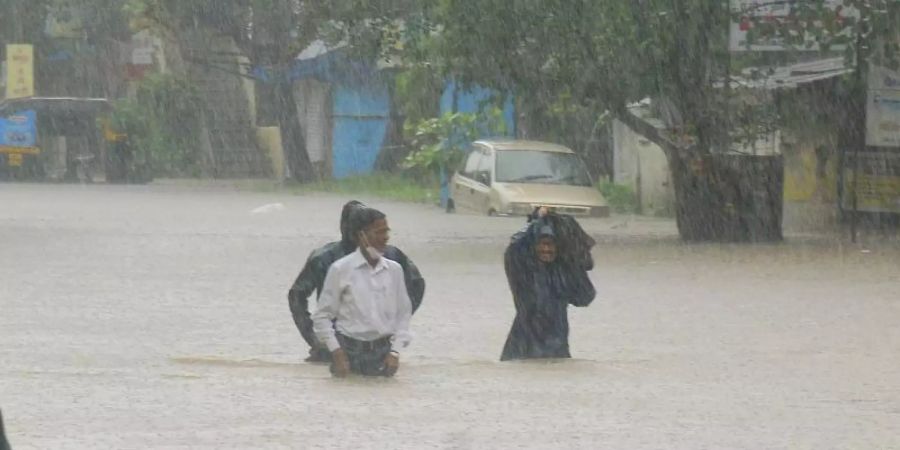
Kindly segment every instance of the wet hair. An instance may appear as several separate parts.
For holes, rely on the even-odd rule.
[[[530,223],[529,227],[532,234],[533,242],[536,243],[542,238],[549,238],[555,241],[557,237],[557,234],[554,227],[548,218],[537,218]]]
[[[351,215],[354,210],[360,208],[365,208],[365,206],[362,202],[355,200],[351,200],[344,205],[342,209],[340,221],[340,230],[342,238],[342,241],[348,242],[352,241],[354,235],[349,228]]]
[[[348,222],[348,229],[349,235],[354,239],[358,234],[376,221],[381,219],[385,219],[387,215],[376,209],[363,206],[352,209]]]
[[[545,225],[539,225],[536,230],[536,234],[538,238],[543,238],[547,237],[555,240],[556,234],[552,226],[544,224]]]

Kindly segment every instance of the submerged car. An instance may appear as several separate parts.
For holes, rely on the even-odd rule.
[[[596,187],[583,161],[569,148],[555,144],[535,141],[517,140],[480,140],[473,143],[461,166],[451,178],[450,197],[447,206],[448,211],[462,210],[491,215],[528,215],[537,207],[545,206],[560,213],[576,216],[606,217],[610,214],[608,204]]]

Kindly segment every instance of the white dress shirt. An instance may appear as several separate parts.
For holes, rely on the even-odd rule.
[[[400,264],[382,257],[374,267],[367,262],[360,249],[336,261],[328,270],[316,311],[312,316],[314,332],[319,340],[332,352],[340,347],[336,333],[361,341],[372,341],[391,335],[392,350],[397,351],[407,346],[411,340],[409,329],[412,307],[405,285],[403,271]]]

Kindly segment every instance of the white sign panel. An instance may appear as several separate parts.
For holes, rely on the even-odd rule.
[[[154,53],[153,48],[135,48],[132,52],[132,64],[137,65],[153,65],[154,61],[153,59]]]
[[[869,69],[866,121],[867,127],[866,144],[870,146],[893,147],[900,147],[900,73],[881,67],[874,66]]]
[[[878,90],[900,90],[900,72],[893,71],[883,67],[875,66],[870,66],[868,77],[868,85],[869,89]]]
[[[866,144],[870,146],[895,147],[900,147],[900,90],[870,90],[868,95]]]
[[[731,51],[784,51],[792,49],[782,38],[776,35],[764,37],[757,36],[752,45],[748,39],[748,35],[751,31],[755,21],[768,21],[785,24],[793,20],[791,16],[792,2],[786,1],[760,0],[730,0],[731,9],[733,16],[729,36],[730,40],[729,45]],[[825,0],[825,7],[835,11],[841,17],[858,17],[857,12],[843,6],[843,0]],[[809,45],[793,48],[793,50],[818,51],[819,47],[813,36],[809,34],[805,40]],[[842,50],[845,46],[831,46],[830,50]]]

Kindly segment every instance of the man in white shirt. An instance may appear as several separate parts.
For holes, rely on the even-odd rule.
[[[375,209],[363,207],[351,212],[350,229],[357,241],[358,249],[332,264],[327,273],[316,312],[312,316],[315,335],[332,354],[331,373],[337,377],[344,377],[351,372],[369,376],[393,376],[399,367],[399,352],[411,342],[409,327],[412,305],[407,292],[402,267],[397,263],[381,256],[389,239],[389,229],[385,215]]]

